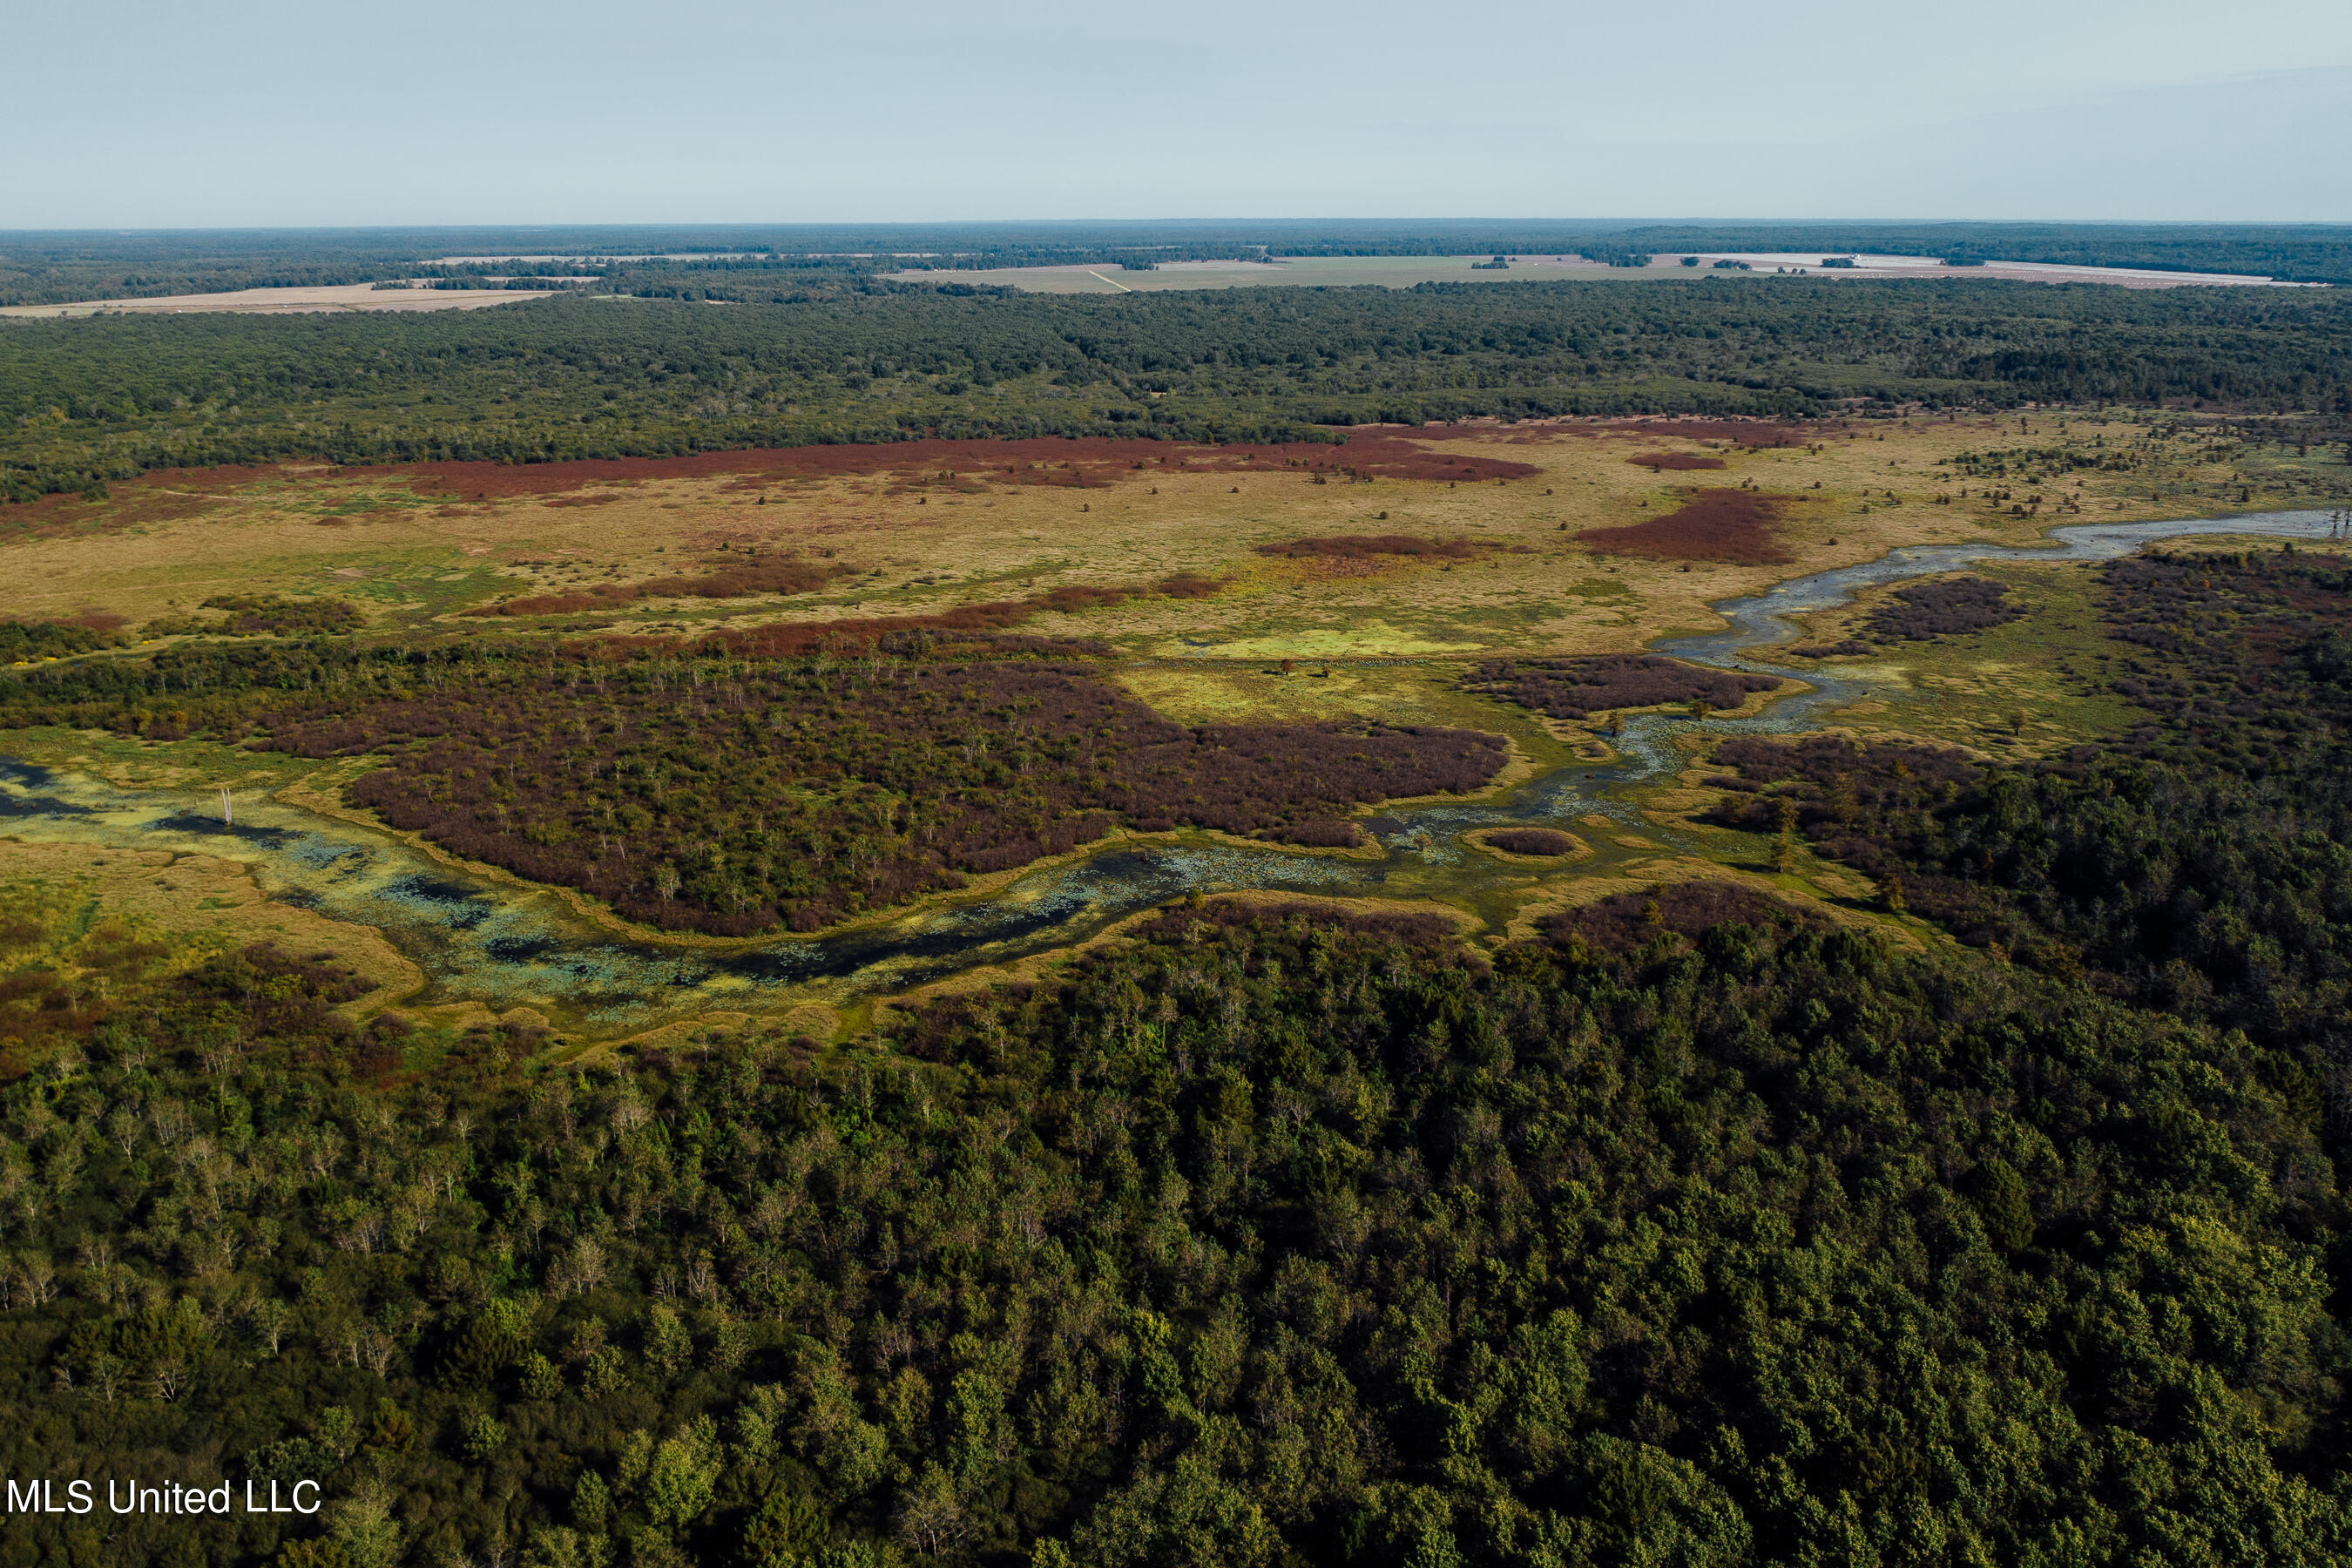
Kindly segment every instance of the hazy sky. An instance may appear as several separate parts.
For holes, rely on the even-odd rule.
[[[776,5],[693,0],[660,5],[251,0],[25,0],[5,29],[12,65],[0,112],[0,227],[1250,216],[1759,216],[2352,220],[2352,5],[2344,0],[1808,0],[1286,4],[1285,0]]]

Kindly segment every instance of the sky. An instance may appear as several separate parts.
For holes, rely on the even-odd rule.
[[[6,27],[13,65],[0,110],[0,228],[446,224],[809,222],[1217,217],[1884,218],[2352,221],[2352,6],[2342,0],[1971,0],[1935,6],[1892,0],[1475,1],[1465,5],[1209,0],[1140,7],[1119,0],[762,5],[736,0],[320,4],[316,0],[23,0]]]

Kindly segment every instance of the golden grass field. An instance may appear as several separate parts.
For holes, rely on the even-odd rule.
[[[1136,585],[1184,571],[1227,581],[1217,595],[1039,615],[1028,630],[1097,637],[1151,661],[1471,658],[1487,653],[1630,651],[1656,636],[1718,625],[1706,604],[1906,544],[1970,539],[2027,544],[2059,516],[2011,517],[2001,502],[1934,503],[1955,488],[1933,465],[1962,450],[2052,440],[1980,420],[1875,421],[1802,447],[1748,451],[1731,443],[1644,436],[1637,426],[1545,426],[1417,432],[1431,450],[1534,464],[1537,477],[1501,482],[1315,481],[1297,471],[1143,470],[1092,489],[988,483],[986,475],[921,484],[888,474],[780,480],[757,490],[727,475],[590,483],[572,493],[463,500],[398,473],[289,469],[225,483],[215,476],[155,476],[100,500],[61,498],[0,515],[5,614],[64,617],[100,610],[142,623],[226,592],[348,595],[385,630],[440,627],[494,637],[532,623],[451,618],[495,597],[716,568],[752,545],[850,566],[826,591],[783,599],[640,601],[600,617],[614,632],[923,613],[1074,586]],[[1759,566],[1646,560],[1596,552],[1579,534],[1659,515],[1694,488],[1744,486],[1788,502],[1777,533],[1790,563]],[[1256,547],[1310,536],[1392,532],[1486,546],[1470,561],[1268,559]],[[2092,521],[2180,514],[2179,497],[2155,501],[2124,477],[2090,476],[2063,486]],[[1656,473],[1629,457],[1678,451],[1722,462],[1717,470]],[[2074,419],[2064,440],[2129,439],[2130,426]],[[2284,503],[2286,489],[2259,485],[2237,511]]]

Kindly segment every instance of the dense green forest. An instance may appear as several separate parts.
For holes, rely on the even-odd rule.
[[[1138,435],[1202,440],[1316,438],[1321,426],[1467,417],[1656,412],[1810,414],[1875,400],[1972,406],[2195,401],[2237,408],[2352,411],[2352,304],[2336,291],[2135,290],[1972,282],[1818,283],[1709,276],[1707,280],[1626,287],[1599,282],[1223,291],[1098,298],[907,286],[749,308],[622,297],[551,299],[484,312],[257,318],[221,316],[27,321],[0,324],[0,491],[17,500],[165,467],[311,457],[346,461],[669,455],[718,448],[943,436]]]
[[[46,1521],[0,1543],[12,1564],[117,1539],[167,1562],[245,1561],[323,1524],[334,1563],[509,1555],[530,1563],[959,1561],[1108,1563],[2120,1561],[2328,1563],[2351,1548],[2340,1385],[2351,1347],[2331,1306],[2342,1216],[2307,1077],[2294,1056],[1987,964],[1917,959],[1671,890],[1481,961],[1431,937],[1279,914],[1259,924],[1179,913],[1055,987],[932,1009],[877,1056],[825,1061],[743,1039],[583,1071],[518,1072],[528,1037],[353,1035],[323,1009],[345,987],[331,966],[257,950],[123,1009],[9,1089],[14,1268],[5,1356],[11,1474],[173,1474],[325,1477],[338,1502],[318,1523],[242,1518],[201,1534],[148,1521]]]
[[[2120,746],[2025,766],[1925,747],[1731,737],[1717,748],[1733,825],[1802,837],[1875,878],[1880,900],[1962,937],[1914,953],[1717,884],[1667,885],[1548,920],[1529,940],[1467,948],[1438,919],[1188,901],[1046,982],[929,1004],[845,1048],[746,1029],[564,1065],[527,1028],[354,1027],[332,1008],[362,987],[332,957],[256,948],[168,980],[137,941],[94,931],[87,979],[18,975],[0,1000],[0,1392],[8,1475],[320,1478],[335,1502],[317,1520],[12,1520],[0,1567],[121,1557],[182,1563],[817,1564],[2338,1563],[2352,1555],[2352,1306],[2342,1171],[2352,1127],[2352,863],[2346,847],[2352,562],[2301,552],[2117,562],[2096,591],[2131,651],[2079,676],[2135,698],[2147,719]]]

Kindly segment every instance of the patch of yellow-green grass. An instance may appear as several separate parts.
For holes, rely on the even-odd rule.
[[[43,726],[0,731],[0,754],[50,769],[88,773],[121,788],[188,793],[192,809],[216,813],[218,787],[226,784],[236,797],[270,794],[331,764],[277,752],[251,750],[206,739],[152,742],[100,731]]]
[[[1517,705],[1458,689],[1466,668],[1458,662],[1437,660],[1401,663],[1300,660],[1287,676],[1276,663],[1201,660],[1146,660],[1119,667],[1115,675],[1119,683],[1161,714],[1179,723],[1274,723],[1376,719],[1384,722],[1472,729],[1506,735],[1533,765],[1545,770],[1574,759],[1575,752],[1555,736],[1541,718]]]
[[[373,984],[373,993],[346,1005],[357,1013],[379,1009],[419,989],[423,972],[370,928],[331,921],[305,910],[266,899],[242,864],[202,856],[0,838],[0,970],[40,970],[89,996],[100,998],[190,969],[219,952],[267,941],[301,956],[331,951]]]

